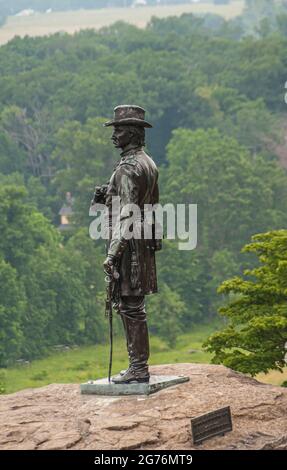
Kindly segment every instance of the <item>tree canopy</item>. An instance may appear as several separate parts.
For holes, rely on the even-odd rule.
[[[223,283],[218,292],[227,295],[230,299],[228,303],[220,309],[221,314],[228,318],[228,324],[224,330],[211,336],[207,345],[208,350],[215,353],[213,361],[221,363],[236,370],[254,375],[260,372],[267,372],[271,369],[282,370],[286,363],[287,327],[287,307],[286,303],[287,285],[287,230],[280,230],[253,236],[253,242],[244,247],[243,252],[255,253],[260,262],[259,266],[244,272],[244,277],[236,277]]]

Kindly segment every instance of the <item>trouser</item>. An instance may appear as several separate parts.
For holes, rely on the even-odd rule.
[[[149,375],[147,362],[149,357],[149,339],[145,306],[145,296],[124,296],[120,298],[118,313],[121,315],[125,332],[127,345],[127,349],[129,357],[129,367],[140,377]]]

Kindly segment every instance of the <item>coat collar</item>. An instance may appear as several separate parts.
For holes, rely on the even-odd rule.
[[[129,156],[130,156],[143,149],[141,148],[143,147],[137,147],[130,149],[121,153],[121,158],[124,159]]]

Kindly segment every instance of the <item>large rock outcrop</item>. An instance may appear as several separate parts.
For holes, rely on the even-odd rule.
[[[36,389],[30,389],[0,397],[1,426],[0,431],[0,449],[91,449],[96,450],[115,449],[119,450],[126,449],[173,450],[194,449],[191,437],[191,418],[224,406],[231,406],[234,430],[223,437],[215,437],[202,444],[198,449],[287,449],[287,389],[263,384],[253,379],[221,366],[194,364],[177,364],[151,367],[152,374],[162,375],[190,375],[190,382],[166,389],[156,394],[148,396],[114,397],[80,396],[79,385],[67,385],[55,384]]]

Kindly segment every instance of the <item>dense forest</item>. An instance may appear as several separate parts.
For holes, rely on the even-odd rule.
[[[172,346],[179,332],[191,329],[193,324],[211,320],[223,300],[216,293],[217,286],[227,278],[253,266],[256,261],[251,253],[240,254],[241,247],[256,233],[287,228],[287,171],[279,164],[276,149],[283,137],[286,106],[284,99],[287,76],[287,17],[283,14],[252,23],[253,36],[246,33],[251,24],[250,8],[240,20],[228,22],[219,17],[208,15],[202,18],[186,15],[179,18],[153,19],[144,31],[121,22],[99,31],[83,31],[73,36],[60,33],[50,37],[14,39],[0,49],[0,226],[0,365],[4,366],[19,358],[32,359],[45,354],[51,346],[59,344],[82,344],[104,341],[107,327],[104,312],[103,245],[89,238],[89,206],[94,186],[106,182],[119,155],[112,149],[109,130],[103,130],[102,123],[111,116],[115,106],[122,103],[135,103],[144,107],[154,128],[147,132],[147,150],[154,158],[160,169],[161,203],[198,203],[198,248],[192,252],[178,251],[176,242],[165,240],[163,251],[158,257],[160,293],[148,300],[150,328],[153,334],[164,336]],[[68,191],[74,198],[72,229],[59,233],[59,212]]]

